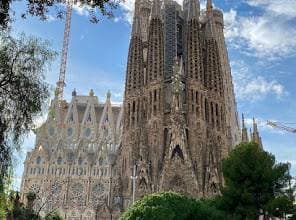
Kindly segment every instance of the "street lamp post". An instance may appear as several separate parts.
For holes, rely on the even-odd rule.
[[[132,204],[134,203],[135,199],[136,184],[136,178],[137,180],[138,176],[136,176],[136,165],[134,165],[133,170],[133,175],[131,176],[132,182],[133,191],[132,194]]]

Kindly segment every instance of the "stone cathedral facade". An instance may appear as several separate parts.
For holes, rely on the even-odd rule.
[[[123,114],[121,106],[111,105],[111,93],[107,94],[106,103],[101,103],[91,90],[89,96],[79,96],[73,90],[71,102],[59,101],[55,98],[51,104],[46,122],[35,131],[36,135],[35,147],[32,151],[28,153],[24,165],[24,170],[21,187],[21,197],[22,201],[26,202],[26,193],[31,192],[36,193],[37,197],[33,207],[43,216],[55,210],[59,212],[64,219],[73,220],[91,220],[95,219],[99,216],[104,219],[109,219],[109,217],[104,217],[106,210],[110,203],[110,196],[112,177],[116,174],[114,169],[112,169],[115,159],[115,154],[120,143],[122,128],[121,119]]]
[[[199,0],[185,0],[182,7],[173,1],[166,1],[162,3],[158,0],[152,2],[145,0],[136,0],[127,66],[125,90],[122,139],[117,162],[118,170],[120,176],[122,204],[124,208],[128,207],[131,201],[133,189],[135,192],[135,199],[149,193],[171,190],[180,192],[197,197],[208,197],[218,194],[223,181],[221,173],[221,160],[226,157],[233,146],[239,142],[241,138],[231,75],[223,31],[224,24],[222,11],[213,8],[212,2],[208,0],[206,10],[201,12]],[[137,182],[133,185],[130,178],[133,174],[133,169],[136,169]]]
[[[223,12],[212,7],[212,1],[208,0],[206,10],[201,11],[199,0],[185,0],[182,6],[171,0],[160,2],[160,0],[136,0],[127,64],[124,99],[121,107],[112,105],[110,100],[111,94],[108,92],[105,104],[101,104],[91,90],[89,96],[79,96],[73,91],[71,102],[53,100],[47,120],[36,132],[35,148],[27,155],[24,174],[21,188],[23,201],[27,192],[34,191],[38,195],[36,205],[44,214],[56,209],[67,219],[117,219],[122,211],[130,205],[132,201],[150,193],[172,190],[196,197],[209,197],[219,194],[223,181],[221,170],[221,160],[227,156],[232,147],[241,142],[242,138],[238,119],[227,50],[223,32]],[[247,134],[243,133],[243,141],[246,141]],[[40,203],[45,206],[40,208]],[[130,180],[133,175],[134,181]]]

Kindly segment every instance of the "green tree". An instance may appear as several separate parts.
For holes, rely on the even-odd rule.
[[[284,196],[280,196],[272,200],[267,204],[266,208],[269,213],[276,217],[280,217],[283,218],[285,214],[291,214],[293,211],[293,203],[288,196],[282,195]]]
[[[279,197],[286,194],[286,189],[290,179],[289,170],[289,164],[285,163],[276,163],[275,157],[262,149],[255,143],[242,143],[235,148],[223,162],[223,173],[225,181],[225,186],[222,191],[221,204],[222,208],[229,213],[233,213],[231,217],[241,219],[256,219],[258,216],[261,210],[265,212]]]
[[[53,16],[59,18],[63,18],[65,14],[65,8],[60,6],[69,0],[43,0],[41,1],[25,0],[27,7],[23,13],[22,12],[22,17],[25,18],[29,15],[38,17],[42,20],[47,20],[49,16]],[[109,17],[113,17],[112,11],[118,6],[119,0],[94,0],[90,1],[80,0],[76,0],[76,5],[83,8],[88,11],[89,15],[90,22],[97,23],[100,19],[100,15]],[[12,3],[18,0],[0,0],[0,29],[7,29],[12,19],[14,14],[11,8]]]
[[[0,36],[0,119],[0,193],[4,192],[5,183],[9,177],[11,165],[12,152],[19,149],[22,138],[30,129],[34,127],[34,118],[39,116],[49,95],[49,86],[44,80],[44,73],[48,68],[50,63],[55,57],[56,53],[51,50],[49,43],[37,38],[29,37],[22,35],[18,38],[15,38],[6,33],[1,33]]]
[[[20,197],[18,192],[16,192],[12,191],[9,196],[9,202],[11,203],[11,207],[8,209],[6,209],[6,212],[4,217],[2,217],[3,219],[12,220],[16,219],[19,220],[36,220],[40,219],[38,215],[34,212],[34,210],[28,207],[25,207],[20,201]],[[31,199],[35,199],[36,197],[33,196],[33,193],[30,194],[31,198]]]
[[[161,193],[148,195],[143,198],[127,209],[125,213],[121,216],[121,220],[181,220],[216,220],[227,219],[223,212],[216,209],[211,203],[206,200],[199,200],[187,197],[183,195],[177,193],[171,192],[165,192]]]
[[[49,214],[43,219],[46,220],[62,220],[63,219],[59,214],[58,212],[53,212]]]

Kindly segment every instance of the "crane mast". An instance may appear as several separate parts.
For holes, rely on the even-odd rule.
[[[67,0],[66,8],[67,6],[66,12],[66,16],[64,32],[63,45],[61,57],[61,63],[59,76],[59,80],[57,81],[56,96],[60,102],[63,98],[63,91],[66,84],[65,83],[65,77],[67,61],[68,49],[69,45],[70,31],[71,26],[72,8],[72,0],[68,1]]]

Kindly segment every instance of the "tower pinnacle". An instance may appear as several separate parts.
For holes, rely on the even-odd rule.
[[[189,20],[193,18],[197,18],[198,20],[200,13],[200,5],[199,0],[191,0],[189,1],[189,5],[188,18]]]
[[[258,144],[260,148],[263,148],[262,141],[258,131],[257,123],[256,122],[254,117],[253,119],[253,130],[252,137],[252,141]]]
[[[132,31],[132,36],[136,36],[140,37],[141,35],[141,27],[140,20],[139,16],[135,15],[133,20]]]
[[[151,15],[151,18],[159,18],[161,15],[161,11],[160,13],[161,9],[161,5],[159,0],[153,0]]]
[[[207,0],[206,10],[207,14],[208,15],[212,13],[213,7],[212,0]]]
[[[244,114],[242,114],[242,128],[245,128],[245,125]]]
[[[249,142],[248,133],[247,129],[245,125],[244,114],[242,114],[242,142],[245,143]]]

